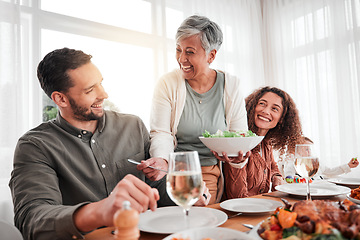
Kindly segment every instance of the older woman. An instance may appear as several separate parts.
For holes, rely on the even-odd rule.
[[[264,136],[264,140],[254,149],[246,165],[241,169],[233,167],[225,162],[224,169],[226,192],[225,198],[230,199],[235,198],[246,197],[270,191],[270,182],[273,190],[276,186],[285,182],[273,157],[273,149],[279,150],[281,157],[286,151],[294,152],[296,143],[301,139],[302,133],[300,120],[296,106],[293,100],[287,93],[280,89],[273,87],[264,87],[255,91],[246,98],[246,105],[249,128],[258,135]]]
[[[218,129],[223,130],[247,130],[245,103],[240,90],[240,83],[237,78],[221,71],[210,68],[210,64],[214,61],[223,39],[222,31],[217,24],[205,17],[196,15],[186,18],[176,32],[176,58],[180,68],[162,76],[155,89],[153,100],[151,123],[151,157],[161,157],[163,161],[149,161],[148,164],[160,166],[167,165],[167,160],[171,151],[198,151],[202,168],[203,178],[211,194],[210,203],[215,203],[217,195],[219,181],[221,174],[218,161],[208,148],[202,144],[199,138],[205,130],[215,133]],[[225,155],[222,160],[232,162],[233,166],[241,167],[241,163],[252,153],[248,152],[244,158],[241,151],[238,157],[229,158]],[[162,177],[160,172],[147,169],[149,175],[153,174],[153,178]]]

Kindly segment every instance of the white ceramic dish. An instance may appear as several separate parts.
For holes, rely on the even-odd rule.
[[[226,228],[216,227],[206,227],[202,228],[195,228],[182,231],[171,235],[163,239],[164,240],[171,240],[174,238],[180,238],[194,240],[202,240],[205,238],[210,238],[216,240],[254,240],[255,238],[245,233],[235,230]]]
[[[336,178],[332,178],[326,179],[328,181],[332,183],[333,183],[346,186],[351,186],[355,185],[360,186],[360,178],[351,178],[340,177]]]
[[[279,201],[265,199],[251,198],[239,198],[237,199],[233,199],[227,200],[221,203],[220,202],[220,207],[226,210],[237,212],[240,212],[246,214],[261,214],[266,213],[273,212],[279,207],[283,206],[283,204]]]
[[[188,221],[188,226],[186,225],[184,213],[182,208],[177,206],[167,207],[159,208],[153,212],[149,210],[145,212],[140,214],[139,222],[138,225],[140,230],[146,232],[165,234],[170,234],[181,231],[191,228],[208,227],[215,227],[220,225],[227,221],[227,214],[219,210],[210,208],[198,207],[192,207],[189,212]]]
[[[263,140],[264,136],[256,136],[252,137],[227,137],[211,138],[199,137],[203,144],[211,150],[213,150],[217,152],[220,156],[222,156],[222,152],[226,152],[228,156],[238,156],[238,151],[243,151],[244,154],[249,151],[253,149],[255,147]]]
[[[254,227],[254,228],[249,231],[248,235],[254,239],[255,240],[262,240],[262,239],[258,233],[259,232],[257,232],[260,227],[260,225],[261,225],[263,221],[260,222],[260,223],[255,226]]]
[[[334,196],[351,193],[351,189],[347,187],[333,184],[310,184],[310,188],[311,196],[316,197],[325,197]],[[307,195],[306,184],[304,183],[299,183],[297,184],[285,184],[276,186],[275,189],[279,191],[294,195],[302,196],[306,196]]]
[[[350,194],[348,194],[347,197],[349,200],[357,204],[360,204],[360,200],[358,199],[357,199],[350,197]]]

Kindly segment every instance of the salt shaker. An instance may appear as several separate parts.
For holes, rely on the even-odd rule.
[[[140,235],[140,232],[138,228],[139,214],[137,210],[131,208],[130,203],[129,201],[124,201],[121,209],[116,212],[114,216],[115,234],[114,240],[138,240]]]

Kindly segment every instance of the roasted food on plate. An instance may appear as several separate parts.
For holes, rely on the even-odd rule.
[[[357,187],[359,188],[353,189],[351,191],[350,197],[352,197],[352,198],[360,200],[360,187]]]
[[[310,240],[355,239],[360,240],[360,236],[359,232],[360,228],[360,207],[347,199],[343,201],[335,202],[324,200],[302,201],[296,202],[293,206],[283,199],[285,206],[276,210],[272,216],[264,221],[258,229],[258,233],[261,238],[268,240],[288,239],[289,240]]]

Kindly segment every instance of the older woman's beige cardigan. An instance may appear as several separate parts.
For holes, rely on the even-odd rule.
[[[184,108],[186,95],[186,88],[185,81],[179,69],[177,69],[162,76],[159,80],[155,88],[153,98],[150,123],[150,132],[151,140],[150,155],[153,157],[161,157],[165,159],[169,159],[169,153],[175,150],[177,143],[176,134],[180,118]],[[224,99],[225,115],[227,126],[227,130],[236,131],[248,129],[247,121],[247,117],[244,98],[241,92],[240,79],[225,73]]]
[[[151,138],[150,155],[153,157],[161,157],[167,160],[169,159],[169,155],[176,148],[177,142],[176,136],[178,124],[185,105],[186,91],[185,79],[182,76],[181,72],[177,69],[162,76],[155,87],[152,105],[150,124],[150,134]],[[226,73],[225,74],[224,98],[225,115],[227,126],[227,130],[235,131],[248,130],[247,117],[244,98],[241,92],[241,87],[239,79]],[[222,165],[220,164],[221,177],[218,182],[218,190],[216,202],[219,202],[222,196],[224,190],[224,186],[222,170]],[[230,163],[233,168],[243,168],[247,162],[247,160],[241,163],[237,164]]]

